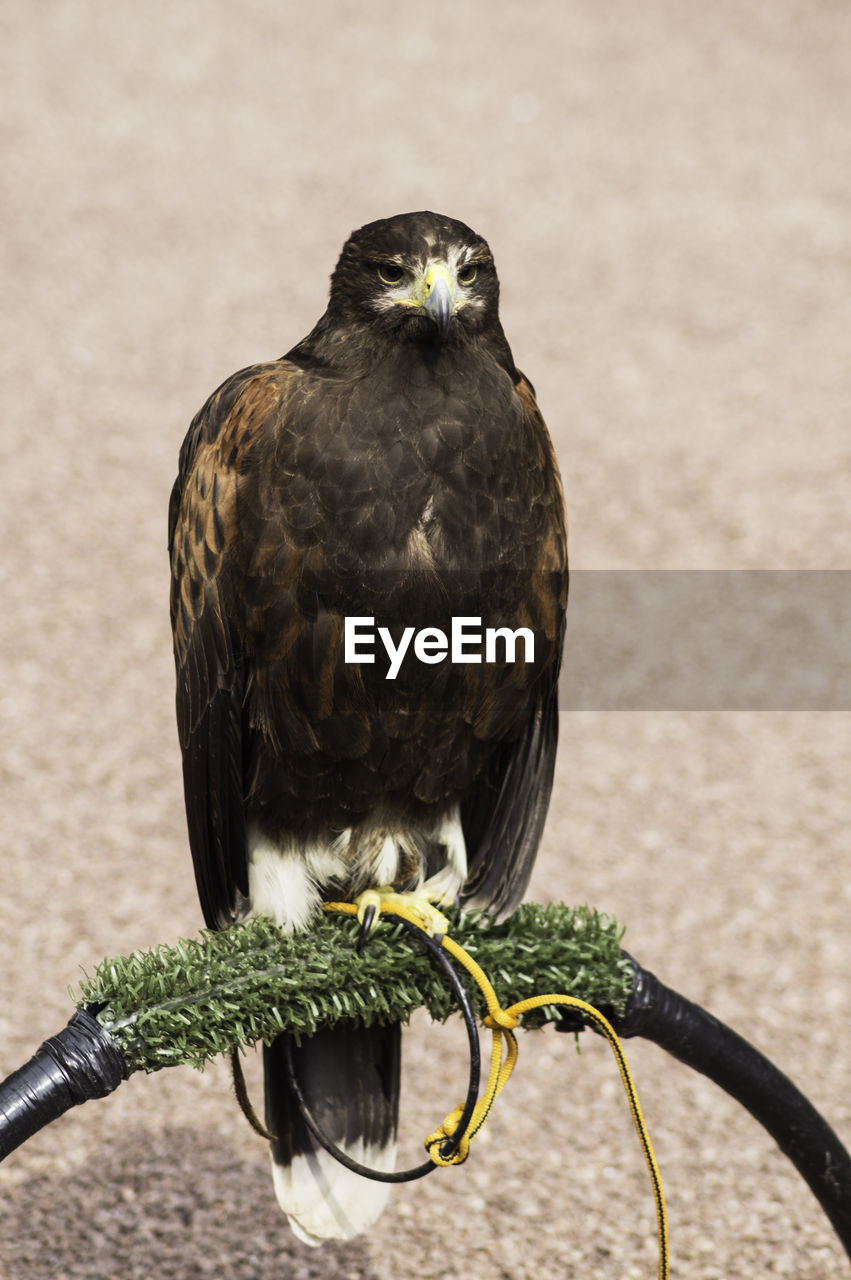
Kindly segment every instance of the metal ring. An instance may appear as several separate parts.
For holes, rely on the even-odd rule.
[[[448,1159],[457,1149],[469,1126],[478,1095],[481,1066],[480,1046],[475,1016],[467,991],[442,945],[418,926],[400,916],[395,918],[413,935],[421,941],[444,968],[456,995],[466,1026],[470,1049],[470,1071],[468,1089],[464,1106],[455,1132],[441,1144],[440,1155]],[[431,1159],[412,1169],[396,1172],[388,1172],[371,1169],[354,1160],[332,1142],[322,1130],[309,1109],[296,1076],[292,1053],[292,1041],[288,1036],[285,1046],[288,1081],[299,1108],[302,1119],[313,1137],[336,1160],[350,1170],[372,1180],[388,1183],[403,1183],[421,1178],[438,1167]]]

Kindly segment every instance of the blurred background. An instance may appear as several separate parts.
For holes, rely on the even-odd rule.
[[[166,507],[184,431],[207,395],[236,368],[284,353],[320,316],[337,252],[354,226],[407,209],[431,208],[464,220],[489,239],[501,274],[503,322],[518,363],[533,380],[563,468],[575,569],[849,569],[851,206],[849,7],[840,0],[723,0],[706,7],[661,0],[453,0],[453,4],[156,0],[140,5],[94,0],[0,2],[2,301],[0,308],[0,749],[3,913],[0,1075],[12,1071],[70,1016],[67,986],[102,957],[195,933],[200,926],[184,824],[167,609]],[[274,1203],[264,1148],[236,1112],[225,1064],[131,1079],[115,1096],[62,1118],[0,1167],[0,1271],[7,1277],[235,1278],[640,1277],[655,1275],[652,1197],[606,1045],[547,1034],[523,1037],[519,1070],[468,1164],[399,1191],[369,1238],[314,1253],[295,1242]],[[849,713],[721,711],[574,711],[564,715],[554,802],[530,897],[591,903],[624,922],[628,949],[666,982],[707,1006],[763,1048],[851,1142],[846,976],[848,964]],[[707,1280],[776,1276],[821,1280],[847,1275],[847,1262],[806,1186],[752,1121],[714,1088],[648,1045],[627,1045],[668,1196],[675,1273]],[[403,1163],[417,1163],[420,1140],[462,1095],[462,1034],[416,1021],[408,1037]]]

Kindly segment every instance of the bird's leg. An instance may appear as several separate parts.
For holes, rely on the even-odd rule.
[[[449,921],[433,902],[424,888],[410,893],[397,893],[390,885],[367,890],[356,897],[357,917],[362,926],[361,939],[365,940],[375,923],[383,905],[391,909],[397,908],[406,910],[416,916],[419,922],[427,933],[432,936],[446,933],[449,928]]]

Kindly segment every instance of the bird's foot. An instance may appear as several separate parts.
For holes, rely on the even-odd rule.
[[[398,893],[390,886],[384,886],[366,891],[356,898],[357,917],[362,926],[362,938],[366,937],[376,921],[382,907],[404,910],[414,915],[425,931],[431,936],[443,934],[449,930],[449,921],[423,890],[407,893]]]

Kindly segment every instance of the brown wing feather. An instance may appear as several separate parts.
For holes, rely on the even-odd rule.
[[[296,369],[278,364],[241,371],[222,385],[193,420],[181,451],[179,473],[172,492],[169,513],[169,546],[172,570],[171,611],[177,679],[177,717],[183,760],[184,784],[190,844],[201,903],[207,925],[224,926],[239,915],[248,892],[244,807],[245,797],[244,767],[247,731],[244,708],[245,674],[237,582],[233,570],[241,533],[238,523],[239,487],[269,418],[277,412]]]
[[[539,462],[528,478],[529,494],[536,494],[542,515],[534,560],[536,565],[525,581],[527,617],[545,651],[541,656],[542,673],[533,690],[525,724],[519,736],[502,742],[491,758],[485,775],[477,790],[462,803],[461,811],[468,856],[468,878],[461,898],[469,905],[485,908],[498,917],[508,915],[517,906],[527,886],[545,822],[552,786],[558,735],[558,688],[568,588],[567,541],[562,486],[553,448],[530,382],[517,370],[515,388],[525,412],[527,424],[539,443]]]

